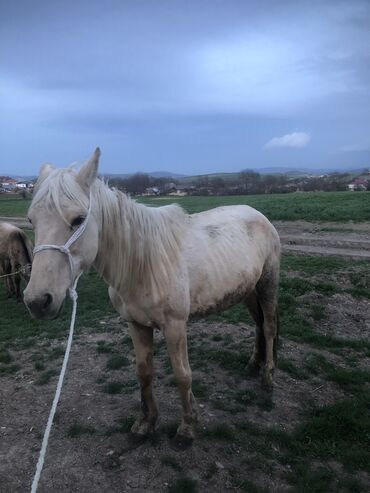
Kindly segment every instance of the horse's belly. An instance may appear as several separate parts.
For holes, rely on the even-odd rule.
[[[193,239],[191,246],[187,252],[187,262],[189,274],[190,302],[190,311],[191,315],[203,314],[223,310],[243,300],[249,293],[253,291],[262,273],[266,259],[266,242],[257,241],[243,226],[240,222],[232,219],[217,230],[213,224],[200,229],[198,236]]]
[[[193,276],[190,283],[190,313],[192,316],[205,314],[224,310],[242,301],[248,294],[254,290],[257,282],[261,276],[262,266],[257,265],[251,266],[244,263],[241,265],[236,262],[233,265],[231,260],[230,265],[214,266],[214,269],[205,269],[200,268]]]

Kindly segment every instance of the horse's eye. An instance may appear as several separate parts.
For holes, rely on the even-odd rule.
[[[85,217],[83,216],[79,216],[74,219],[73,220],[71,223],[71,227],[76,227],[82,224],[82,223],[85,219]]]
[[[28,216],[27,218],[28,220],[31,225],[32,225],[32,222],[30,218]]]

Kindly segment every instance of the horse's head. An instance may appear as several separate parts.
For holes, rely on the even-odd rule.
[[[30,281],[24,293],[24,301],[32,315],[37,318],[54,318],[59,312],[68,291],[77,276],[94,262],[98,248],[98,227],[91,190],[97,174],[100,151],[97,148],[90,160],[77,172],[71,168],[63,169],[56,169],[49,164],[42,167],[28,215],[35,231],[35,252]],[[80,237],[68,245],[68,241],[76,231],[80,231],[82,223],[84,229]]]

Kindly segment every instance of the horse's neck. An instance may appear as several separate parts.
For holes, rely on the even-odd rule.
[[[161,290],[177,265],[181,240],[184,227],[184,212],[178,208],[151,209],[135,202],[125,195],[119,192],[112,192],[108,187],[101,183],[98,188],[98,200],[100,220],[99,248],[95,266],[107,283],[122,293],[132,295],[144,286],[147,291]]]

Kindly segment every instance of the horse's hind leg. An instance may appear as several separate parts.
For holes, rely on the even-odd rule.
[[[263,386],[267,388],[272,388],[277,349],[278,329],[277,295],[278,285],[278,279],[271,274],[258,282],[257,286],[257,293],[258,301],[263,313],[263,330],[265,339],[266,353],[266,357],[265,364],[263,368],[262,379]]]
[[[260,305],[258,301],[257,295],[255,291],[254,291],[246,297],[245,303],[251,315],[255,322],[256,326],[255,344],[254,347],[253,352],[248,363],[248,368],[253,372],[257,372],[265,364],[266,356],[266,345],[264,333],[263,328],[263,313]]]
[[[193,425],[197,420],[196,402],[191,389],[192,379],[191,370],[188,358],[187,342],[186,325],[185,321],[178,321],[172,320],[164,329],[164,335],[166,340],[168,352],[170,357],[173,370],[179,389],[183,412],[182,421],[179,427],[175,438],[176,442],[179,446],[185,446],[193,441],[194,435]]]
[[[141,415],[134,424],[131,430],[132,432],[143,436],[154,431],[158,413],[152,391],[153,369],[153,329],[134,323],[129,323],[130,334],[133,342],[136,358],[136,365],[138,377],[140,382],[141,396]]]

